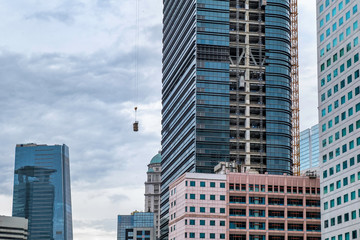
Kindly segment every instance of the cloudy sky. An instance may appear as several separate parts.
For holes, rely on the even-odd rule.
[[[74,235],[75,240],[116,239],[116,214],[128,214],[135,209],[144,210],[144,183],[147,164],[160,148],[161,112],[161,52],[162,0],[140,1],[139,80],[139,107],[140,133],[131,132],[134,118],[133,108],[136,103],[134,74],[135,64],[135,0],[54,0],[50,1],[32,0],[9,1],[0,0],[0,112],[0,215],[11,215],[14,156],[15,144],[23,143],[67,144],[70,149]],[[301,110],[301,129],[308,128],[317,122],[315,1],[308,0],[299,2],[300,18],[300,56],[301,74],[300,78]]]

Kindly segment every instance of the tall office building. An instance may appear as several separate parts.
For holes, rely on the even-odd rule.
[[[19,144],[16,146],[15,163],[15,170],[13,198],[13,216],[26,218],[29,222],[28,226],[29,240],[51,239],[62,240],[73,240],[72,223],[71,196],[70,182],[69,151],[67,145],[55,145]]]
[[[360,119],[359,54],[360,50],[359,43],[360,32],[358,27],[360,19],[359,10],[360,0],[317,0],[317,21],[318,43],[318,67],[319,117],[320,159],[322,198],[322,239],[326,240],[339,239],[337,240],[359,239],[360,230]]]
[[[291,173],[291,96],[290,13],[289,0],[194,0],[190,1],[180,0],[164,0],[163,37],[163,94],[162,147],[161,228],[163,238],[167,238],[169,184],[185,172],[195,172],[210,173],[219,161],[237,161],[245,171],[275,174]]]
[[[160,231],[160,198],[161,176],[161,151],[159,151],[159,153],[152,158],[148,166],[147,176],[147,180],[145,183],[145,211],[154,213],[155,217],[156,236],[159,237]]]
[[[300,168],[301,172],[303,172],[309,170],[315,170],[318,168],[319,164],[319,125],[317,124],[305,130],[300,133]]]

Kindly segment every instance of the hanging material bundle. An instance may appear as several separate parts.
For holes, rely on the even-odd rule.
[[[136,132],[138,131],[139,122],[136,120],[137,107],[134,108],[135,112],[135,120],[133,124],[133,131]]]

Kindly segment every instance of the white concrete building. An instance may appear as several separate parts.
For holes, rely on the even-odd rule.
[[[27,240],[28,238],[28,219],[16,217],[0,216],[0,239],[7,239],[12,240],[10,239],[23,240]]]
[[[360,66],[359,55],[360,48],[359,43],[360,33],[359,29],[360,19],[359,9],[360,5],[360,0],[316,0],[317,11],[318,59],[319,123],[320,161],[322,199],[322,240],[347,240],[360,238],[360,83],[359,70]]]
[[[147,180],[145,183],[145,211],[148,212],[153,212],[155,216],[156,234],[157,237],[159,237],[160,231],[160,196],[161,174],[161,153],[159,150],[159,153],[152,158],[149,165],[148,166],[147,176]]]

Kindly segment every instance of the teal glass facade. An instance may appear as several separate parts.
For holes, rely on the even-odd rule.
[[[14,180],[13,203],[13,216],[26,218],[29,222],[28,230],[29,234],[28,239],[31,240],[73,240],[72,223],[71,196],[70,181],[69,150],[66,145],[56,145],[52,146],[31,144],[20,144],[16,146]]]
[[[267,0],[265,10],[265,38],[266,60],[266,70],[265,74],[266,82],[266,157],[267,170],[269,174],[281,174],[285,173],[292,174],[291,146],[292,134],[292,127],[291,120],[292,116],[291,101],[291,51],[290,12],[290,5],[289,0]]]
[[[163,36],[162,143],[161,225],[161,239],[167,239],[169,184],[186,172],[213,173],[214,166],[221,161],[237,161],[248,169],[254,169],[260,173],[268,172],[272,174],[292,174],[291,151],[291,104],[290,19],[290,7],[289,0],[246,1],[242,0],[164,0]],[[241,24],[235,24],[237,18]],[[244,82],[240,76],[244,77]]]

